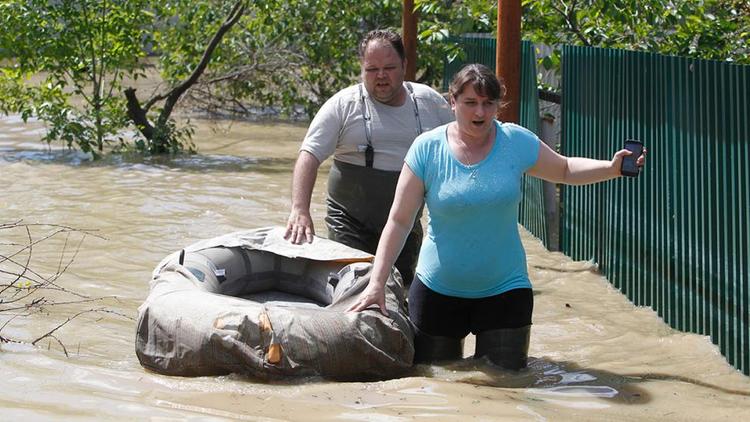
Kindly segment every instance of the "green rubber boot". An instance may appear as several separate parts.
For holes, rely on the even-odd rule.
[[[414,363],[428,363],[451,360],[460,360],[463,356],[463,339],[439,336],[434,336],[426,334],[415,328],[415,350]]]
[[[530,325],[525,327],[506,329],[498,329],[485,331],[476,335],[476,341],[475,358],[479,358],[487,356],[492,363],[507,369],[518,370],[526,367],[528,353],[530,334]]]

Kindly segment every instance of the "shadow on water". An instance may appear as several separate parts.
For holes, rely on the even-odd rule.
[[[511,371],[502,369],[483,359],[468,358],[442,366],[432,366],[418,365],[415,370],[419,376],[442,377],[442,373],[450,373],[449,378],[461,383],[489,387],[531,389],[537,394],[573,397],[584,397],[599,398],[625,404],[645,404],[652,400],[651,395],[640,386],[644,383],[655,381],[681,382],[732,395],[750,397],[750,392],[727,388],[688,377],[668,374],[652,373],[621,374],[597,369],[584,368],[572,362],[530,358],[528,367],[520,371]]]
[[[574,363],[530,358],[528,367],[520,371],[511,371],[500,368],[483,359],[468,358],[442,367],[430,367],[424,368],[431,372],[431,376],[439,375],[439,371],[452,371],[456,382],[478,386],[502,388],[525,389],[536,395],[563,398],[594,398],[626,404],[645,404],[651,401],[651,395],[639,385],[643,380],[636,377],[625,376],[606,371],[583,368]]]
[[[0,160],[8,162],[22,162],[38,164],[44,164],[67,165],[72,167],[91,168],[106,166],[125,168],[133,168],[171,170],[190,172],[259,172],[267,174],[280,173],[289,173],[293,167],[295,159],[291,158],[262,157],[243,157],[213,154],[209,155],[197,154],[187,154],[144,157],[134,154],[110,154],[97,161],[92,160],[90,155],[79,151],[35,149],[0,149]]]

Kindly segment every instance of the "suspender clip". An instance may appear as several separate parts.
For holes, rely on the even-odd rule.
[[[366,145],[358,145],[358,152],[365,152],[365,157],[366,167],[371,168],[373,167],[374,155],[374,149],[372,145],[372,119],[369,108],[367,103],[367,99],[364,93],[363,85],[361,82],[358,86],[359,92],[363,107],[363,116],[365,131]],[[412,100],[413,104],[416,123],[416,131],[418,137],[423,131],[417,102],[417,98],[410,82],[406,82],[406,87]]]
[[[373,145],[368,144],[365,149],[365,155],[366,167],[371,168],[373,167],[374,159],[374,150],[372,146]]]

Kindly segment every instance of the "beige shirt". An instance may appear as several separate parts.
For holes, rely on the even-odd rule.
[[[366,165],[363,149],[367,142],[365,129],[363,105],[358,85],[353,85],[340,91],[330,98],[321,108],[312,121],[300,149],[308,152],[315,156],[321,163],[332,155],[339,161],[362,166]],[[372,120],[372,144],[375,152],[373,168],[390,171],[400,171],[407,151],[418,134],[414,105],[411,95],[407,95],[406,100],[402,106],[390,106],[368,98],[366,99]],[[428,86],[411,82],[417,100],[419,115],[423,133],[455,119],[446,100],[437,92]],[[363,87],[362,91],[367,97],[367,92]]]

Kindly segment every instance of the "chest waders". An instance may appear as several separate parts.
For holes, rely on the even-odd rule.
[[[365,166],[355,165],[334,160],[329,174],[328,183],[327,214],[325,220],[328,227],[328,238],[375,255],[380,236],[387,220],[393,200],[400,171],[387,171],[373,168],[375,149],[372,142],[372,128],[371,115],[361,83],[359,87],[360,98],[362,102],[366,144],[359,146],[359,151],[365,154]],[[413,227],[395,264],[401,275],[406,286],[412,281],[423,234],[420,218],[422,212],[420,208]],[[422,133],[422,127],[416,99],[411,83],[405,83],[413,101],[416,124],[416,136]]]

